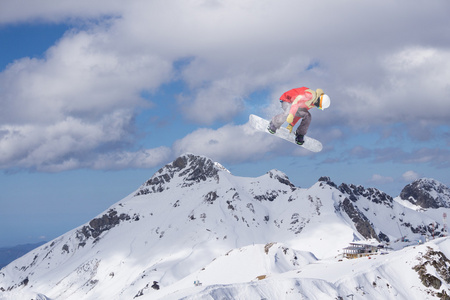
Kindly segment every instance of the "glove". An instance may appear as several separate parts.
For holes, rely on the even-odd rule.
[[[292,132],[293,126],[290,124],[286,127],[288,129],[291,134]]]
[[[291,114],[289,114],[286,120],[287,122],[287,123],[291,124],[293,121],[294,120],[294,116]]]

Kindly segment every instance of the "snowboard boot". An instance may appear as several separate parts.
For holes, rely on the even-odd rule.
[[[296,133],[295,140],[295,142],[299,145],[303,145],[304,143],[304,135],[301,135]]]
[[[268,132],[272,134],[275,134],[277,129],[272,123],[273,122],[270,122],[267,128]]]

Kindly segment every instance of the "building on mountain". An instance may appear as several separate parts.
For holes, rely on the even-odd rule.
[[[347,247],[343,249],[343,256],[346,258],[350,259],[364,257],[375,255],[379,254],[380,248],[384,247],[381,245],[370,244],[360,243],[350,243],[350,246]]]

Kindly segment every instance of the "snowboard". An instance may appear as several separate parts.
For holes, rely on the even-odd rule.
[[[287,128],[281,127],[277,130],[275,134],[271,134],[267,129],[268,125],[269,125],[270,121],[264,119],[258,116],[251,114],[249,118],[250,125],[256,130],[266,132],[266,133],[283,139],[293,143],[297,145],[295,141],[295,132],[290,133]],[[320,152],[323,147],[321,143],[317,140],[308,136],[304,136],[304,144],[300,146],[310,151],[315,152]]]

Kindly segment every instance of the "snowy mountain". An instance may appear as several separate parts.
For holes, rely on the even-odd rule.
[[[449,188],[443,184],[432,179],[423,178],[418,180],[417,180],[412,183],[407,185],[402,191],[400,195],[401,199],[410,201],[413,204],[419,206],[423,208],[436,208],[443,207],[450,208],[450,188]]]
[[[34,250],[0,270],[0,299],[270,299],[346,299],[350,295],[354,299],[438,299],[450,293],[450,240],[444,237],[443,213],[449,213],[447,188],[433,180],[427,180],[431,185],[413,187],[416,191],[421,191],[436,200],[436,206],[423,207],[414,193],[394,198],[376,189],[344,184],[338,186],[326,176],[308,189],[295,187],[284,173],[274,169],[257,178],[235,177],[226,168],[206,157],[186,154],[163,167],[135,191],[87,223]],[[355,259],[343,259],[343,249],[353,242],[383,243],[383,254]]]

